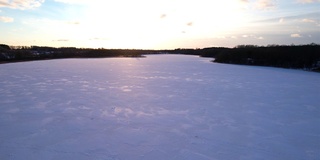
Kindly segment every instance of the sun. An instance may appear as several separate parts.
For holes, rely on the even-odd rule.
[[[157,48],[166,41],[170,41],[188,39],[195,39],[218,36],[233,29],[241,24],[244,19],[240,7],[240,3],[234,0],[218,1],[201,0],[196,2],[192,1],[187,1],[177,0],[171,1],[165,0],[162,2],[152,2],[144,0],[132,1],[120,0],[122,1],[115,1],[111,3],[107,1],[96,3],[92,3],[87,7],[85,16],[82,21],[82,28],[85,32],[77,36],[87,37],[90,46],[95,47],[130,48]]]

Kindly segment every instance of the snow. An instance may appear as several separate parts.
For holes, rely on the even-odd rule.
[[[211,63],[211,59],[182,55],[148,55],[147,58],[68,59],[26,62],[0,65],[0,160],[23,160],[27,159],[38,160],[67,160],[71,159],[84,160],[90,159],[101,160],[170,160],[228,160],[241,159],[245,160],[256,159],[277,160],[290,159],[309,160],[320,159],[320,77],[319,73],[277,68],[232,65]]]

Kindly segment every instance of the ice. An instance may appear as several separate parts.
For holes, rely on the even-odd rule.
[[[320,77],[319,73],[277,68],[233,65],[210,63],[211,59],[182,55],[148,55],[146,58],[67,59],[0,64],[0,159],[9,159],[20,160],[31,159],[35,160],[52,159],[67,160],[71,159],[84,160],[91,159],[116,160],[165,159],[186,160],[191,159],[201,160],[268,159],[279,160],[288,159],[311,160],[320,158]]]

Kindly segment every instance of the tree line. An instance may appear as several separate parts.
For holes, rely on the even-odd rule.
[[[271,45],[263,47],[249,45],[249,46],[244,45],[228,50],[226,50],[218,54],[213,58],[215,58],[214,62],[222,63],[243,64],[247,65],[268,66],[286,68],[302,69],[309,70],[320,70],[320,45],[312,44],[307,45],[291,45],[289,46],[285,45],[279,46],[281,45]]]
[[[102,49],[104,48],[96,49],[86,48],[64,47],[58,48],[42,46],[9,46],[4,44],[0,44],[0,62],[4,63],[7,62],[23,61],[36,60],[52,59],[67,58],[92,58],[115,57],[140,57],[145,54],[149,54],[155,52],[151,50],[121,49]]]
[[[216,47],[200,49],[177,49],[170,52],[172,53],[189,54],[194,55],[198,55],[202,57],[210,57],[214,58],[213,62],[221,63],[236,64],[246,65],[267,66],[286,68],[300,69],[309,70],[320,71],[320,45],[313,43],[306,45],[274,45],[276,44],[266,46],[248,45],[239,45],[233,48]]]
[[[50,59],[65,58],[92,58],[115,57],[140,57],[147,54],[159,54],[163,53],[172,54],[176,54],[197,55],[203,57],[210,57],[214,58],[214,62],[221,63],[264,66],[269,66],[286,68],[290,68],[310,70],[320,71],[320,45],[313,43],[306,45],[270,45],[266,46],[246,45],[239,45],[233,48],[218,47],[214,47],[199,49],[180,49],[182,48],[171,50],[158,50],[112,49],[102,49],[104,48],[96,49],[84,48],[66,47],[58,48],[38,46],[9,46],[4,44],[0,44],[0,63],[7,62]]]

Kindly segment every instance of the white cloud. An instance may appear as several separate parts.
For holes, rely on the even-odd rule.
[[[302,22],[311,23],[315,23],[317,21],[310,19],[303,19]]]
[[[163,14],[159,17],[162,19],[166,18],[168,16],[165,14]]]
[[[243,38],[248,38],[250,36],[248,35],[242,35]]]
[[[67,39],[59,39],[57,40],[52,40],[54,41],[63,42],[67,42],[71,40]]]
[[[41,6],[41,4],[46,0],[0,0],[0,7],[5,7],[15,9],[20,9],[22,10],[36,8]]]
[[[74,25],[78,25],[82,24],[78,21],[70,21],[65,23],[68,23],[66,24]]]
[[[95,2],[92,0],[88,1],[90,0],[55,0],[53,1],[62,3],[73,4],[86,4],[99,2],[100,1],[95,1]]]
[[[231,36],[232,39],[237,39],[239,37],[235,36]]]
[[[2,22],[9,23],[14,21],[14,19],[10,17],[8,17],[0,16],[0,21]]]
[[[265,38],[261,36],[259,37],[257,37],[257,39],[262,40]]]
[[[282,19],[279,19],[279,23],[283,23],[284,22],[284,18],[280,18]]]
[[[243,10],[248,10],[250,8],[250,4],[249,0],[238,0],[238,7]]]
[[[224,36],[217,36],[214,38],[221,39],[226,39],[228,37]]]
[[[242,3],[249,3],[249,0],[238,0]]]
[[[294,38],[298,38],[303,37],[301,35],[296,33],[297,34],[291,34],[291,37]]]
[[[256,8],[262,10],[268,10],[273,9],[277,6],[276,5],[274,1],[275,0],[258,0],[255,5]]]
[[[243,38],[247,38],[256,39],[263,40],[264,38],[264,37],[250,34],[250,35],[245,34],[245,35],[240,36]],[[231,38],[232,38],[232,37],[231,36]]]
[[[320,2],[320,0],[297,0],[298,3],[311,3]]]
[[[194,25],[193,24],[193,22],[189,22],[185,25],[190,26]]]

